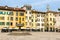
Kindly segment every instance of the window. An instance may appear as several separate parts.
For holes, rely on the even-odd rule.
[[[40,19],[36,19],[35,22],[36,22],[40,21]],[[42,22],[44,20],[42,19],[41,19]]]
[[[57,16],[55,13],[55,18]]]
[[[34,21],[37,22],[37,20]]]
[[[50,15],[52,15],[51,13]]]
[[[44,24],[41,25],[44,26]]]
[[[13,25],[12,21],[11,23],[11,27]]]
[[[35,22],[40,21],[40,19],[36,19]],[[41,21],[43,20],[42,18]]]
[[[28,18],[31,19],[31,17]]]
[[[18,19],[21,20],[21,18]]]
[[[45,21],[45,19],[42,20]]]
[[[4,13],[0,11],[0,14],[2,14]]]
[[[13,12],[10,12],[10,15],[13,15]]]
[[[52,23],[49,24],[52,25]]]
[[[26,13],[27,15],[27,10]]]
[[[4,16],[6,13],[7,12],[4,12]]]
[[[1,23],[0,21],[0,25],[3,25]]]
[[[5,25],[5,22],[2,22],[2,25]]]
[[[28,13],[31,14],[31,12]]]
[[[24,18],[22,18],[22,21],[24,21]]]
[[[0,25],[5,25],[5,22],[0,22]]]
[[[27,21],[26,24],[27,26]]]
[[[16,21],[16,27],[18,23]]]
[[[9,17],[7,17],[7,20],[9,20]]]
[[[33,27],[33,24],[32,25]]]
[[[48,26],[49,26],[48,22],[47,25]]]
[[[37,13],[37,17],[40,17],[39,13],[38,15]]]
[[[4,20],[4,17],[2,17],[2,20]]]
[[[31,22],[29,22],[29,25],[31,25]]]
[[[16,13],[16,16],[18,16],[18,10]]]
[[[7,16],[9,13],[10,12],[6,12]]]
[[[55,21],[55,18],[53,18],[53,21]]]
[[[48,22],[48,17],[47,20]]]
[[[6,25],[10,25],[10,22],[7,22]]]
[[[20,13],[20,16],[24,16],[24,13]]]
[[[26,20],[28,18],[26,15]]]
[[[13,17],[11,17],[10,20],[13,20]]]
[[[0,20],[4,20],[4,17],[0,17]]]
[[[19,24],[21,24],[21,21],[19,21]]]
[[[42,22],[44,22],[44,19],[41,19]]]
[[[46,14],[41,14],[41,17],[44,17],[45,15]]]
[[[16,21],[18,21],[18,17],[16,17]]]
[[[37,21],[40,21],[40,19],[37,19]]]
[[[32,21],[33,23],[33,18]]]
[[[24,22],[22,25],[24,26]]]
[[[50,21],[52,21],[52,18],[50,18]]]
[[[13,12],[0,12],[0,14],[7,15],[13,15]]]
[[[40,23],[37,23],[36,26],[40,26]]]
[[[46,15],[48,16],[48,12]]]
[[[8,15],[10,15],[10,12],[7,12]]]

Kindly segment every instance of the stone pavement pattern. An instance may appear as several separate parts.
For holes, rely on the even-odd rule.
[[[21,36],[23,35],[19,36],[7,35],[10,33],[0,33],[0,40],[60,40],[60,33],[52,32],[29,32],[33,35],[27,35],[23,36],[25,35]]]

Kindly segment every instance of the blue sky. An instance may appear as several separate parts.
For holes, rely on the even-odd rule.
[[[15,6],[21,7],[25,4],[27,4],[32,5],[32,9],[38,10],[41,11],[46,11],[47,4],[51,5],[50,6],[50,10],[57,11],[58,8],[60,8],[60,0],[0,0],[0,6],[5,6],[6,5],[12,7],[17,7]]]

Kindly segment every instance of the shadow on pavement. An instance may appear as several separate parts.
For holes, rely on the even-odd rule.
[[[19,36],[23,36],[32,35],[31,33],[27,32],[12,32],[7,35]]]

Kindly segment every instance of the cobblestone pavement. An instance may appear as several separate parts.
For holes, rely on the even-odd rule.
[[[0,31],[0,40],[60,40],[60,33],[52,32],[28,32],[33,35],[22,35],[24,36],[20,35],[22,36],[18,35],[20,36],[8,35],[10,33],[1,33]]]

